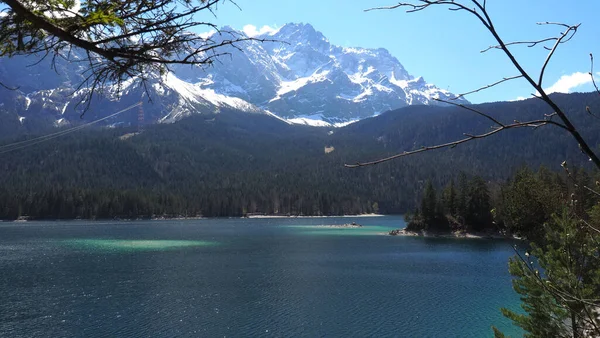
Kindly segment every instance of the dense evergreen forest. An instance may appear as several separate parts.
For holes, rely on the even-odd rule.
[[[556,128],[545,127],[534,130],[511,130],[490,138],[445,150],[430,152],[370,167],[355,169],[344,168],[342,164],[368,160],[462,137],[464,132],[475,133],[489,130],[490,122],[458,107],[411,106],[336,129],[291,125],[266,115],[223,110],[218,114],[193,116],[173,124],[147,126],[142,134],[135,134],[134,128],[107,128],[81,131],[30,147],[0,154],[0,219],[13,219],[23,216],[40,219],[86,218],[131,218],[161,216],[242,216],[248,213],[292,215],[330,215],[372,213],[402,213],[420,207],[427,180],[431,180],[431,187],[440,188],[457,179],[461,171],[470,179],[478,174],[489,189],[503,182],[525,164],[535,168],[543,164],[553,171],[561,171],[560,163],[565,160],[584,167],[588,164],[568,134]],[[585,108],[600,112],[600,96],[591,94],[556,95],[555,101],[571,115],[583,135],[594,145],[600,144],[596,128]],[[517,119],[538,119],[548,112],[542,101],[532,99],[518,102],[485,104],[476,106],[505,121]],[[41,133],[38,127],[6,123],[0,145],[32,138]]]
[[[558,214],[567,206],[577,215],[585,215],[600,201],[600,197],[585,187],[594,187],[600,179],[599,172],[592,175],[585,170],[573,168],[566,171],[554,172],[543,166],[536,171],[526,167],[521,168],[509,179],[498,184],[486,183],[481,176],[467,177],[465,173],[460,173],[457,180],[452,179],[442,190],[437,190],[429,180],[426,184],[419,208],[407,216],[408,221],[407,230],[414,232],[444,233],[455,232],[486,233],[492,235],[516,235],[538,243],[542,242],[543,227],[550,221],[553,215]]]

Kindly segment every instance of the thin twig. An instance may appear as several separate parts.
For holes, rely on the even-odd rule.
[[[568,25],[563,23],[551,22],[546,22],[538,23],[538,25],[555,25],[567,28],[559,37],[547,39],[543,41],[555,41],[553,48],[547,48],[549,52],[541,67],[541,70],[537,81],[527,72],[509,49],[508,46],[519,43],[520,42],[505,43],[498,33],[487,11],[485,1],[482,3],[476,0],[470,0],[476,8],[470,8],[452,0],[416,0],[413,2],[402,2],[392,6],[372,8],[366,11],[377,10],[386,10],[399,8],[403,7],[408,8],[406,12],[413,12],[423,10],[436,5],[445,6],[451,10],[463,10],[470,13],[477,18],[488,31],[493,36],[497,43],[496,47],[491,47],[501,49],[521,75],[540,95],[533,95],[545,102],[555,113],[562,122],[560,126],[569,132],[577,142],[581,149],[589,158],[593,162],[596,167],[600,169],[600,159],[572,123],[566,114],[548,95],[542,87],[545,71],[556,51],[560,45],[572,39],[580,25]],[[395,158],[406,156],[406,152],[394,156],[383,159],[382,162]],[[426,148],[431,149],[442,148],[451,145],[456,145],[453,143]],[[554,121],[548,120],[543,124],[553,124],[558,125]],[[460,143],[472,140],[471,139],[459,140]],[[379,161],[369,162],[370,164],[380,163]],[[504,128],[499,128],[493,132],[506,129]],[[361,165],[352,165],[349,167],[356,167]]]
[[[468,110],[486,118],[490,120],[496,124],[502,127],[506,126],[505,125],[494,118],[492,116],[472,107],[473,106],[468,106],[450,101],[437,98],[433,100],[440,102],[459,107]]]
[[[566,172],[569,179],[570,178],[572,181],[573,185],[577,188],[583,188],[587,190],[595,195],[600,197],[600,192],[596,191],[593,189],[585,185],[579,185],[572,176],[570,171],[567,166],[566,161],[564,161],[561,165]]]
[[[500,127],[486,133],[475,135],[465,134],[466,138],[446,143],[430,146],[424,146],[421,148],[416,150],[408,151],[370,162],[366,162],[353,164],[345,164],[344,166],[348,168],[354,168],[373,165],[385,162],[402,157],[408,156],[422,152],[445,148],[452,148],[460,144],[475,140],[476,139],[486,138],[504,130],[524,127],[535,128],[548,124],[560,125],[557,123],[552,123],[552,121],[542,120],[532,120],[534,121],[522,122],[517,122],[510,124],[500,124]]]
[[[589,74],[591,77],[592,83],[595,88],[596,92],[600,94],[600,90],[597,85],[595,81],[594,72],[594,60],[593,55],[594,54],[590,53],[590,70]]]
[[[527,47],[531,48],[541,43],[558,40],[557,39],[559,38],[554,37],[548,38],[534,41],[518,41],[507,43],[505,43],[505,46],[520,45],[527,45]],[[481,50],[480,53],[484,53],[492,49],[502,49],[502,46],[498,45],[492,45],[494,46],[490,46],[485,49]],[[567,42],[566,40],[562,43]]]
[[[598,229],[593,226],[583,219],[582,220],[586,226],[593,230],[594,231],[600,233],[600,229]]]
[[[94,1],[84,4],[81,11],[74,13],[67,6],[48,4],[42,4],[34,10],[29,4],[19,0],[5,0],[4,16],[0,17],[0,44],[14,47],[5,50],[1,55],[28,55],[40,52],[52,53],[51,66],[57,71],[56,62],[58,56],[70,62],[75,61],[69,52],[63,55],[64,48],[78,47],[86,52],[89,64],[86,86],[94,89],[89,91],[88,102],[90,102],[95,89],[101,90],[107,85],[118,87],[126,79],[149,73],[157,73],[168,70],[169,65],[183,65],[210,66],[217,57],[230,54],[220,50],[230,47],[241,51],[239,44],[249,42],[277,42],[276,40],[250,37],[234,31],[219,31],[214,23],[195,20],[198,13],[211,12],[221,3],[230,2],[237,6],[236,2],[229,0],[207,0],[190,2],[186,0],[126,1],[111,1],[110,15],[114,15],[116,22],[98,23],[89,23],[89,15],[81,13],[93,13],[102,5]],[[188,31],[199,26],[206,26],[219,32],[223,38],[218,40],[204,38]],[[69,20],[56,19],[65,14],[69,14]],[[23,27],[22,22],[27,22],[27,27]]]
[[[597,119],[600,119],[600,116],[598,116],[592,112],[590,107],[589,106],[585,106],[587,107],[585,108],[587,113],[593,117]]]
[[[9,86],[0,81],[0,86],[8,90],[15,91],[20,89],[20,86],[14,87]]]
[[[575,26],[570,26],[563,24],[559,24],[568,28],[556,41],[554,45],[550,51],[541,69],[537,84],[541,89],[545,71],[551,59],[558,47],[562,42],[566,38],[565,42],[571,39],[576,33],[578,28],[579,28],[580,24],[574,25]],[[544,24],[557,24],[555,23],[548,23],[548,22]],[[570,31],[573,33],[569,36]]]
[[[464,93],[462,93],[451,99],[452,100],[456,100],[462,97],[490,88],[505,82],[524,77],[521,75],[518,75],[510,77],[506,78],[506,77],[494,83],[484,86],[472,91]]]

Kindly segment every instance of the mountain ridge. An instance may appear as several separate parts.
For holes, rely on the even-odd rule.
[[[84,63],[75,62],[86,58],[81,50],[70,51],[72,60],[28,57],[0,58],[0,78],[6,86],[19,87],[16,92],[0,87],[0,109],[17,114],[21,124],[35,118],[53,119],[56,126],[78,122],[85,107],[90,107],[84,119],[103,117],[135,102],[143,101],[146,122],[173,122],[195,113],[215,113],[224,107],[286,119],[291,123],[326,126],[338,126],[405,106],[419,104],[436,105],[435,98],[448,99],[455,95],[408,73],[399,61],[384,48],[370,49],[355,47],[343,47],[333,44],[310,24],[296,24],[292,23],[255,38],[287,42],[262,42],[251,40],[239,45],[243,53],[233,47],[227,47],[222,51],[231,53],[231,57],[211,67],[172,66],[172,71],[162,75],[146,74],[146,84],[136,78],[112,85],[90,102],[86,102],[91,90],[88,86],[79,87],[87,75]],[[137,124],[136,113],[109,120],[110,124]],[[210,37],[214,39],[226,39],[231,35],[244,35],[240,30]]]
[[[449,99],[456,95],[427,83],[423,78],[410,75],[399,61],[384,48],[371,49],[358,47],[344,47],[333,44],[310,24],[289,23],[275,31],[256,36],[260,40],[265,39],[288,42],[284,43],[268,42],[262,43],[250,42],[246,53],[233,55],[231,61],[218,68],[207,69],[209,81],[206,85],[225,95],[237,95],[245,100],[285,118],[303,118],[321,116],[321,120],[333,123],[338,122],[346,122],[376,115],[382,112],[416,104],[438,104],[434,98]],[[244,82],[243,77],[228,77],[234,70],[241,69],[253,75],[245,74],[253,80]],[[259,94],[254,83],[261,80],[261,74],[270,81],[270,86],[265,86]],[[468,101],[459,99],[461,104]]]
[[[535,129],[514,129],[455,147],[428,152],[368,167],[349,169],[342,164],[369,161],[425,146],[443,143],[463,137],[464,132],[479,133],[490,129],[490,121],[457,107],[421,106],[406,107],[336,129],[307,127],[289,124],[262,114],[250,114],[225,107],[216,115],[195,114],[175,122],[151,125],[141,134],[131,127],[78,131],[53,140],[3,154],[0,200],[0,218],[16,219],[20,211],[31,216],[54,218],[132,217],[155,214],[221,216],[241,216],[248,212],[299,215],[337,215],[375,212],[386,213],[402,213],[418,207],[425,182],[430,179],[437,188],[445,185],[461,171],[471,174],[480,174],[487,180],[498,183],[506,179],[524,164],[534,168],[544,165],[555,171],[562,171],[561,163],[566,160],[574,175],[580,175],[576,167],[591,168],[590,162],[579,150],[577,144],[569,133],[549,125]],[[595,150],[600,143],[598,128],[585,108],[600,110],[600,97],[595,93],[553,94],[552,99],[567,112],[580,133]],[[549,113],[550,108],[540,100],[534,98],[522,101],[473,105],[501,121],[534,119]],[[0,139],[4,145],[34,138],[38,135],[6,137],[4,116],[0,113]]]

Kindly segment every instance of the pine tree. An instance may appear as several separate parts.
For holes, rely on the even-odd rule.
[[[467,204],[468,186],[468,182],[466,174],[464,172],[460,172],[458,179],[458,190],[456,202],[456,215],[460,220],[461,222],[465,223],[465,218],[467,214]]]
[[[456,203],[457,199],[455,186],[454,179],[452,179],[449,184],[445,188],[443,194],[443,202],[444,212],[446,215],[455,216],[456,214]]]
[[[502,313],[527,332],[525,337],[593,337],[600,336],[600,320],[597,313],[600,302],[598,298],[600,287],[600,262],[598,258],[598,242],[600,234],[592,224],[600,224],[600,207],[596,207],[592,214],[592,220],[586,224],[566,210],[559,216],[554,216],[551,222],[548,222],[545,229],[546,233],[544,246],[532,244],[532,251],[511,259],[509,263],[509,271],[514,276],[513,287],[517,293],[521,295],[522,307],[527,314],[521,314],[502,308]],[[495,337],[505,337],[500,331],[494,328]]]
[[[437,199],[435,190],[431,181],[427,180],[425,188],[423,198],[421,202],[421,215],[425,223],[427,228],[428,228],[436,222],[437,216],[436,209],[437,211]]]
[[[489,193],[486,182],[480,176],[475,176],[469,183],[466,210],[465,221],[469,228],[469,230],[476,231],[481,231],[489,227],[492,221],[490,200]]]

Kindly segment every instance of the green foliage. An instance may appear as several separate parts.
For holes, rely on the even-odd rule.
[[[492,223],[490,197],[486,182],[480,176],[476,176],[469,182],[466,195],[466,214],[463,216],[469,231],[482,231],[492,228]]]
[[[592,205],[598,201],[598,198],[583,186],[594,186],[591,178],[584,170],[575,170],[576,174],[572,179],[567,179],[566,175],[550,171],[542,166],[537,173],[527,168],[520,169],[506,184],[502,186],[498,197],[495,203],[496,213],[495,221],[508,232],[527,238],[532,241],[543,242],[544,224],[549,221],[554,213],[560,212],[565,205],[571,205],[573,212],[579,215],[585,215],[586,211],[590,209]],[[584,200],[574,197],[576,196],[584,196]]]
[[[83,27],[87,28],[91,27],[95,25],[105,25],[109,26],[122,25],[124,24],[124,20],[113,13],[111,9],[97,9],[87,14],[79,24]]]
[[[443,213],[446,214],[455,215],[457,208],[457,199],[456,190],[453,178],[450,182],[444,189],[442,195],[442,199]]]
[[[514,179],[507,185],[497,185],[516,171],[521,161],[539,162],[546,157],[551,161],[566,150],[559,136],[556,142],[549,142],[545,136],[553,132],[516,134],[479,143],[390,162],[371,167],[348,170],[342,164],[386,156],[411,144],[429,144],[450,139],[454,130],[478,131],[478,125],[464,112],[449,108],[412,106],[402,110],[387,113],[337,129],[292,126],[260,114],[246,114],[222,109],[221,114],[193,116],[174,124],[148,126],[145,132],[125,140],[118,139],[124,134],[131,133],[132,129],[90,130],[2,155],[0,166],[0,219],[14,219],[20,204],[24,215],[41,218],[52,218],[58,213],[48,208],[31,208],[31,204],[42,205],[47,203],[44,196],[60,190],[65,195],[81,196],[92,205],[100,202],[94,196],[99,190],[120,199],[126,190],[139,201],[138,205],[161,200],[160,196],[171,196],[182,201],[157,212],[178,215],[200,213],[206,216],[239,216],[251,212],[288,214],[333,215],[372,212],[376,209],[385,214],[404,213],[419,207],[427,178],[437,190],[435,211],[448,221],[437,225],[457,230],[467,230],[469,179],[477,171],[484,173],[491,199],[490,208],[496,210],[495,220],[499,228],[517,229],[516,233],[542,233],[535,228],[566,203],[575,188],[561,176],[549,170],[538,174],[548,187],[540,190],[537,178],[512,193]],[[0,110],[0,141],[7,143],[37,136],[38,124],[54,122],[49,116],[44,122],[32,117],[20,123],[15,114]],[[515,109],[532,116],[541,112],[536,100],[514,103],[487,104],[482,108],[505,113],[507,120]],[[594,109],[600,110],[600,95],[571,94],[558,96],[557,101],[568,108],[587,103]],[[78,207],[68,207],[63,217],[95,217],[93,212],[80,212]],[[544,205],[559,205],[552,207],[519,209],[522,204],[538,200]],[[516,221],[528,218],[528,210],[541,210],[544,216],[527,222]],[[515,155],[513,138],[530,145]],[[110,217],[129,217],[129,212],[112,210]],[[430,123],[440,124],[449,135],[430,129]],[[448,192],[454,180],[455,201],[450,203]],[[61,205],[72,205],[77,199],[65,197]],[[336,150],[325,155],[323,146],[333,146]],[[502,191],[512,198],[500,198]],[[14,135],[21,129],[26,136]],[[494,155],[489,154],[489,147],[495,148]]]
[[[468,181],[466,174],[460,172],[459,177],[459,187],[458,192],[455,191],[453,179],[444,189],[439,199],[431,182],[427,180],[421,202],[421,207],[407,225],[407,231],[419,231],[423,230],[439,232],[458,231],[487,231],[493,229],[489,191],[486,183],[481,177],[477,176]]]
[[[464,223],[468,212],[467,208],[467,204],[468,196],[467,198],[468,188],[468,180],[466,175],[464,172],[460,172],[458,179],[458,192],[457,196],[455,216],[458,218],[461,223]]]
[[[542,166],[535,172],[524,166],[515,175],[502,184],[491,184],[478,176],[468,177],[464,172],[458,173],[458,184],[454,185],[454,178],[446,185],[438,198],[431,180],[426,183],[419,208],[408,223],[408,230],[415,231],[428,230],[441,231],[488,232],[496,234],[516,235],[541,244],[545,241],[545,229],[543,225],[552,219],[552,215],[561,211],[568,204],[575,215],[585,215],[594,204],[599,202],[598,196],[587,189],[595,184],[590,174],[583,170],[572,170],[576,173],[569,178],[563,173],[553,172]],[[490,186],[494,186],[494,193],[490,192]],[[583,195],[584,199],[576,198]]]
[[[247,213],[258,213],[288,215],[333,215],[381,212],[390,213],[412,202],[412,196],[397,194],[401,186],[411,188],[416,184],[400,173],[405,170],[412,170],[413,166],[396,168],[380,167],[362,171],[347,170],[342,166],[343,160],[339,151],[329,154],[323,153],[323,145],[330,141],[327,130],[291,126],[266,116],[222,111],[219,115],[197,116],[175,124],[148,127],[145,133],[123,140],[118,137],[131,132],[127,128],[79,133],[18,152],[5,153],[1,166],[0,219],[14,219],[20,214],[36,218],[126,218],[158,216],[242,216]]]
[[[494,333],[494,337],[497,338],[506,338],[506,335],[505,335],[499,330],[495,327],[492,327]]]
[[[559,216],[555,216],[545,225],[545,236],[543,245],[532,244],[531,255],[529,252],[511,259],[509,263],[509,270],[514,277],[513,286],[515,290],[521,297],[524,314],[516,313],[507,309],[502,309],[502,313],[527,332],[525,337],[579,337],[600,335],[600,321],[597,316],[597,311],[600,304],[600,268],[598,240],[600,240],[600,233],[590,226],[600,220],[596,217],[597,208],[592,213],[591,224],[580,219],[566,209]]]
[[[425,224],[432,224],[436,222],[437,218],[437,198],[435,190],[430,180],[428,180],[426,184],[423,196],[421,203],[421,210],[420,208],[421,215]]]
[[[167,71],[168,66],[177,65],[203,66],[210,65],[216,58],[228,53],[220,50],[251,39],[234,31],[219,30],[219,38],[205,39],[189,31],[203,27],[216,30],[215,24],[199,18],[202,13],[214,13],[217,6],[228,1],[224,0],[124,0],[120,1],[106,0],[31,0],[27,1],[5,0],[0,23],[0,56],[7,56],[40,54],[53,56],[51,66],[56,67],[56,57],[71,62],[86,61],[85,82],[80,85],[90,88],[88,100],[100,90],[109,85],[120,89],[122,81],[131,78],[143,82],[147,80],[149,72],[155,74]]]

